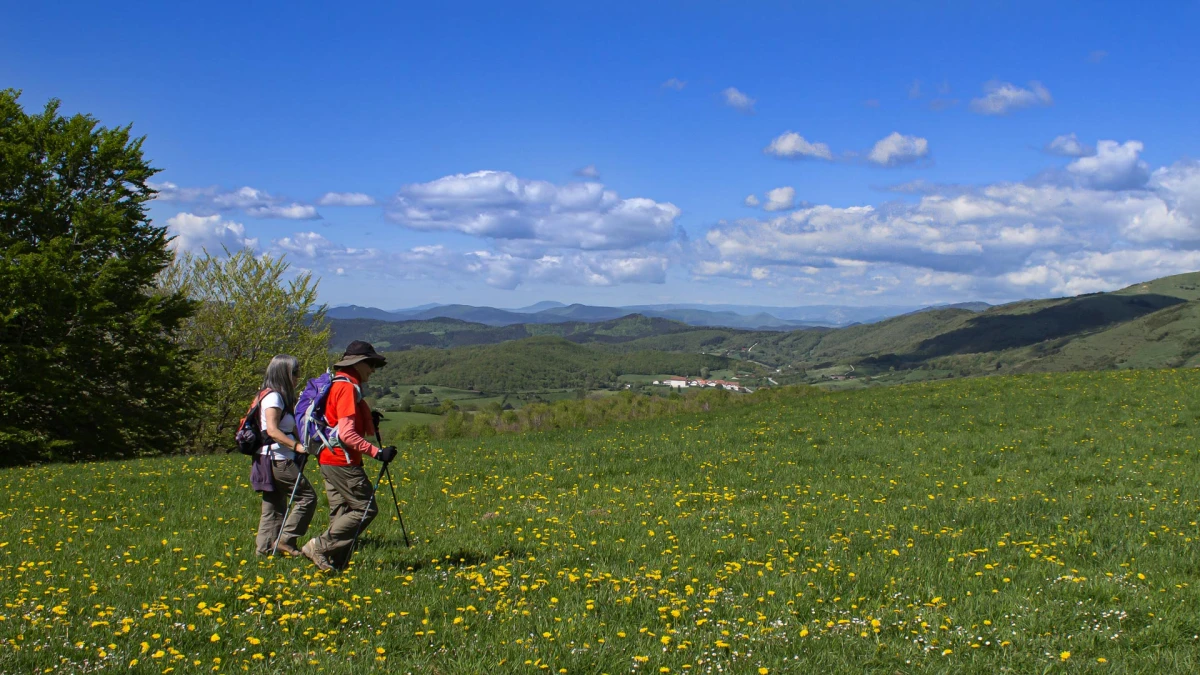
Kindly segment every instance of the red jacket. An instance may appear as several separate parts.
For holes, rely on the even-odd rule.
[[[334,382],[330,390],[325,409],[326,421],[332,427],[336,427],[340,446],[319,454],[319,463],[323,465],[342,466],[361,466],[363,453],[375,457],[380,449],[372,444],[364,437],[375,433],[371,412],[367,403],[359,394],[361,383],[358,373],[352,368],[337,371],[337,377],[344,377],[351,382]]]

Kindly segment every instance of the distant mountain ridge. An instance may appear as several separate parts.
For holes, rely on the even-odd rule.
[[[839,306],[783,307],[683,304],[641,305],[615,307],[542,301],[526,307],[511,309],[459,304],[427,305],[402,310],[390,311],[352,305],[330,308],[326,315],[332,319],[372,319],[384,321],[431,320],[449,318],[495,326],[502,326],[531,323],[540,324],[583,321],[588,322],[609,321],[634,314],[678,321],[693,326],[720,327],[754,330],[788,330],[818,326],[839,326],[876,321],[922,309],[918,307],[843,307]],[[987,303],[962,303],[985,309]]]
[[[1109,293],[1021,301],[995,306],[970,303],[924,308],[876,322],[837,327],[746,329],[690,324],[667,318],[635,314],[600,322],[594,319],[620,309],[568,304],[523,317],[542,320],[500,326],[449,318],[438,318],[397,322],[363,318],[332,320],[335,349],[354,339],[374,340],[391,351],[423,347],[443,348],[492,344],[548,335],[611,352],[652,351],[721,356],[749,361],[776,371],[772,376],[779,383],[824,381],[827,372],[853,372],[855,379],[884,383],[1002,372],[1016,372],[1200,366],[1200,272],[1152,280]],[[706,311],[700,318],[711,319],[721,313]],[[452,307],[469,314],[478,308]],[[440,307],[426,312],[439,313],[447,309]]]

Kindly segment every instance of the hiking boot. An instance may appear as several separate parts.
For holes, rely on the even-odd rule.
[[[289,544],[282,542],[280,542],[277,547],[277,551],[289,557],[298,557],[303,555],[300,550]]]
[[[322,572],[329,573],[337,571],[324,554],[316,550],[316,539],[311,539],[301,548],[301,553],[313,562]]]

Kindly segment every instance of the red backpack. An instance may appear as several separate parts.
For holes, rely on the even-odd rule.
[[[259,392],[246,414],[239,422],[235,436],[237,450],[242,454],[251,456],[256,455],[265,443],[265,434],[261,427],[260,405],[263,398],[274,390],[267,388]]]

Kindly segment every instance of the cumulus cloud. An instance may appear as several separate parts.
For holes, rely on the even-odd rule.
[[[746,197],[743,202],[745,206],[752,207],[756,207],[760,205],[760,201],[756,195],[752,194]]]
[[[661,85],[663,88],[672,89],[676,91],[680,91],[685,88],[687,82],[673,77],[666,81]]]
[[[1000,183],[971,187],[922,183],[909,190],[919,201],[855,206],[807,205],[785,214],[718,222],[693,247],[692,273],[700,277],[715,276],[783,284],[802,284],[813,297],[845,298],[849,294],[900,293],[899,288],[919,289],[922,298],[971,296],[1004,299],[1033,295],[1070,294],[1114,289],[1145,279],[1200,269],[1200,163],[1183,162],[1149,171],[1137,158],[1141,143],[1101,141],[1094,157],[1079,159],[1067,182]],[[906,295],[895,295],[895,301],[912,300]]]
[[[245,229],[242,224],[224,220],[219,215],[203,216],[182,212],[168,219],[167,224],[168,235],[174,238],[170,242],[171,248],[179,252],[197,253],[205,251],[217,256],[225,250],[235,251],[246,247],[253,248],[257,246],[257,240],[245,237]]]
[[[249,186],[227,191],[216,187],[192,188],[182,188],[171,182],[149,184],[158,192],[156,200],[165,202],[195,205],[199,210],[212,212],[234,210],[240,210],[251,216],[261,218],[307,220],[321,219],[320,215],[313,206],[285,199]]]
[[[1036,106],[1047,106],[1053,104],[1053,99],[1049,91],[1040,83],[1036,81],[1030,82],[1028,88],[1023,88],[1008,82],[990,81],[984,85],[984,96],[970,100],[970,109],[975,113],[990,115],[1005,115],[1014,110]]]
[[[599,183],[591,182],[557,185],[543,181],[524,179],[503,171],[480,171],[475,173],[446,176],[430,182],[407,185],[401,189],[388,208],[387,218],[404,226],[423,231],[453,231],[488,239],[522,241],[541,246],[591,250],[624,249],[673,239],[680,210],[675,205],[646,198],[622,198]]]
[[[1045,151],[1050,154],[1068,157],[1082,157],[1089,156],[1095,153],[1094,149],[1079,141],[1075,133],[1069,133],[1071,134],[1061,135],[1054,139],[1045,146]]]
[[[344,193],[332,192],[327,192],[317,201],[318,205],[325,206],[340,206],[347,207],[372,206],[376,204],[376,200],[369,195],[363,193],[351,192]]]
[[[796,192],[794,188],[789,186],[785,186],[770,190],[766,193],[767,201],[763,209],[770,212],[792,209],[794,205],[794,201]]]
[[[827,160],[833,160],[832,152],[827,144],[818,142],[813,144],[796,132],[788,131],[777,137],[764,149],[764,153],[783,158],[815,158]]]
[[[729,87],[721,92],[726,104],[742,112],[747,113],[753,112],[756,101],[744,93],[733,87]]]
[[[1144,185],[1149,177],[1148,165],[1139,158],[1144,145],[1139,141],[1129,141],[1122,143],[1110,140],[1100,140],[1094,155],[1080,157],[1068,165],[1067,171],[1079,178],[1086,184],[1097,189],[1118,190],[1138,188]]]
[[[877,142],[867,156],[868,161],[877,165],[889,167],[912,163],[927,156],[929,152],[927,139],[920,137],[903,135],[898,132],[894,132]]]
[[[600,179],[600,173],[593,163],[574,171],[576,176],[594,179]]]

